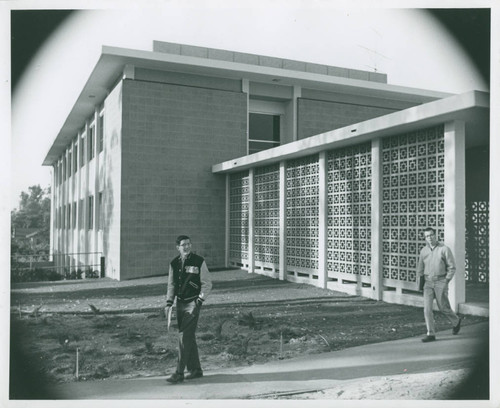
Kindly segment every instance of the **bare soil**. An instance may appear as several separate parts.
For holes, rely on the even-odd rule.
[[[177,357],[177,330],[174,311],[171,328],[168,332],[164,313],[167,276],[121,282],[105,279],[15,285],[11,291],[11,378],[21,378],[28,383],[30,378],[51,383],[110,378],[123,378],[164,375],[174,371]],[[326,352],[366,344],[409,337],[426,333],[422,308],[387,303],[318,288],[308,285],[281,281],[239,270],[212,272],[213,292],[202,308],[197,334],[197,338],[203,369],[207,371],[227,367],[239,366]],[[450,324],[439,314],[435,314],[438,329],[452,328]],[[462,325],[472,324],[487,319],[467,315]]]

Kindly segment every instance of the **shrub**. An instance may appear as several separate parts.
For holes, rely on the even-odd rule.
[[[32,269],[22,268],[13,268],[11,272],[11,282],[15,283],[24,282],[30,282],[53,281],[57,281],[62,279],[62,277],[55,269],[51,268],[36,268]]]

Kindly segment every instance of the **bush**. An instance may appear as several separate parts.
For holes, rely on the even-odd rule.
[[[98,278],[99,276],[99,272],[97,270],[93,270],[89,267],[88,267],[85,272],[85,278]]]
[[[57,281],[62,279],[62,277],[55,269],[49,268],[35,268],[31,270],[30,269],[22,268],[17,267],[12,269],[11,274],[11,282],[15,283],[24,282],[30,282],[53,281]]]

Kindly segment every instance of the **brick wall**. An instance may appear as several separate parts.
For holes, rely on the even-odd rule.
[[[123,124],[122,139],[123,155],[122,180],[121,279],[164,274],[170,259],[177,254],[175,247],[175,236],[186,234],[191,236],[194,251],[206,258],[209,267],[223,266],[225,257],[225,176],[211,174],[211,168],[213,164],[244,155],[246,151],[246,95],[240,93],[176,85],[127,80],[123,84]]]
[[[298,138],[301,139],[329,131],[335,129],[394,112],[397,109],[392,109],[373,106],[367,106],[334,102],[314,100],[300,98],[298,101]]]

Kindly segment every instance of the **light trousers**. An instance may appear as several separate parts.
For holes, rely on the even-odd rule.
[[[176,371],[179,375],[184,373],[185,367],[189,371],[200,370],[201,368],[195,334],[196,330],[201,306],[197,306],[195,301],[184,303],[177,301],[177,319],[179,331],[179,338],[178,342],[179,346],[179,351],[178,362]]]
[[[423,295],[424,299],[424,315],[427,328],[427,335],[435,335],[435,324],[433,308],[433,301],[435,300],[439,309],[454,326],[458,325],[459,318],[451,308],[448,296],[448,284],[445,278],[434,281],[425,279]]]

